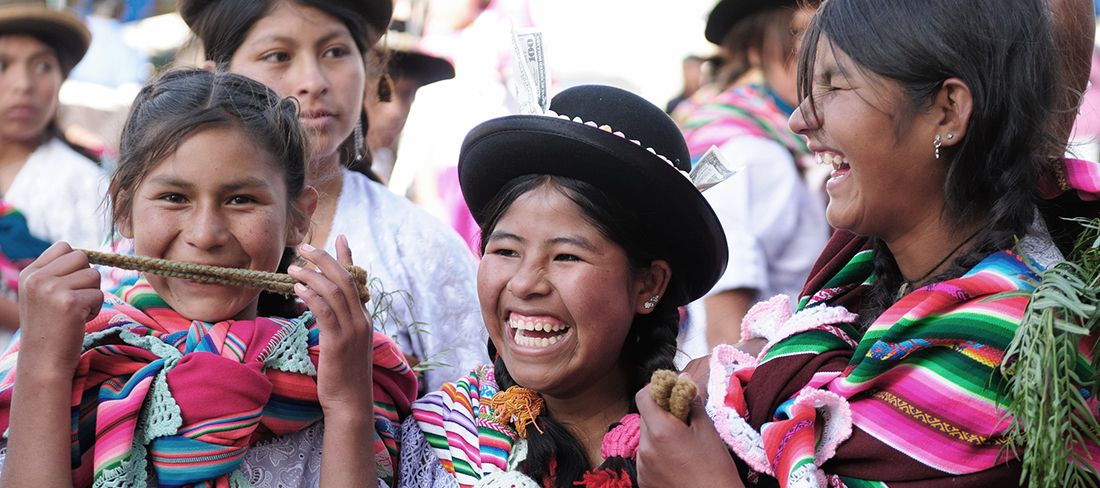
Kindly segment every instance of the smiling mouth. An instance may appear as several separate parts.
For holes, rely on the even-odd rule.
[[[569,332],[571,326],[546,317],[528,317],[514,313],[509,316],[508,324],[514,332],[514,342],[521,346],[536,348],[543,347],[548,347],[557,343]]]
[[[818,164],[827,164],[832,166],[834,171],[838,171],[849,167],[849,162],[846,157],[836,153],[830,152],[815,152],[815,158]]]

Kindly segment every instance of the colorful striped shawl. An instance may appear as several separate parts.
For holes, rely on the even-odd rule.
[[[495,420],[487,401],[499,392],[492,365],[481,365],[454,383],[446,383],[438,390],[428,394],[412,404],[412,414],[425,437],[446,470],[455,476],[461,488],[473,487],[482,479],[508,470],[508,462],[517,434],[512,427],[503,425]]]
[[[730,88],[696,107],[686,116],[682,128],[693,164],[699,160],[712,145],[720,147],[731,138],[739,136],[760,137],[778,142],[789,150],[797,163],[809,153],[805,141],[788,129],[788,115],[782,112],[759,85],[741,85]]]
[[[1011,419],[1005,406],[1005,382],[999,368],[1028,303],[1026,292],[1033,290],[1038,266],[1007,250],[989,256],[962,277],[926,286],[905,296],[875,320],[862,336],[853,325],[854,316],[833,302],[871,283],[871,250],[860,251],[822,287],[801,300],[799,311],[778,326],[791,332],[775,337],[757,359],[718,349],[712,364],[710,392],[714,404],[708,406],[724,439],[755,470],[778,478],[782,486],[796,486],[808,480],[839,480],[851,486],[872,486],[879,481],[900,485],[927,486],[935,479],[1009,480],[1014,484],[1019,474],[1003,467],[1014,455],[1003,449]],[[842,432],[847,424],[851,436],[823,442],[821,432]],[[843,400],[843,406],[830,407],[833,398]],[[757,310],[753,321],[769,314]],[[825,471],[817,469],[828,460]]]
[[[243,479],[235,472],[248,448],[261,440],[298,431],[323,418],[316,387],[319,329],[309,312],[297,319],[262,318],[211,323],[188,320],[171,310],[143,279],[133,286],[122,288],[117,296],[107,294],[99,315],[86,324],[84,347],[73,382],[73,486],[146,486],[148,467],[162,486],[228,486]],[[374,333],[375,456],[379,464],[379,476],[392,483],[397,450],[398,414],[406,414],[416,391],[415,377],[397,347],[387,336]],[[17,342],[0,361],[0,429],[7,430],[19,346]]]

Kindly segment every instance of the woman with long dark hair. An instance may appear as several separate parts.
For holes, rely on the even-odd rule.
[[[1013,416],[1027,413],[1012,406],[1010,343],[1023,322],[1040,273],[1063,260],[1083,228],[1062,218],[1099,216],[1100,170],[1096,164],[1064,159],[1065,128],[1060,120],[1077,69],[1059,65],[1054,38],[1079,29],[1054,32],[1049,2],[895,0],[870,3],[857,0],[831,0],[823,4],[806,33],[799,62],[800,103],[789,126],[807,139],[810,149],[833,170],[827,185],[829,222],[839,230],[822,254],[792,315],[786,296],[758,304],[745,316],[742,349],[720,345],[710,358],[706,406],[698,405],[688,427],[660,412],[643,391],[637,398],[644,419],[638,469],[643,482],[659,486],[670,480],[702,486],[780,485],[789,486],[1013,486],[1021,481],[1021,451],[1012,449]],[[1095,476],[1099,449],[1084,437],[1073,454],[1068,439],[1057,456],[1076,461]],[[1088,347],[1060,357],[1086,385],[1094,377]],[[1074,54],[1085,38],[1059,44]],[[1079,415],[1096,416],[1093,402]],[[689,463],[707,467],[696,470],[682,469]]]
[[[483,256],[478,273],[479,296],[494,361],[416,402],[402,433],[401,486],[599,486],[601,480],[633,486],[638,418],[632,397],[658,369],[673,369],[679,315],[676,309],[708,290],[725,266],[726,248],[719,222],[705,200],[681,171],[688,167],[688,153],[678,129],[662,110],[633,94],[608,86],[579,86],[556,95],[549,108],[558,114],[512,116],[491,120],[472,130],[463,143],[458,170],[465,199],[482,229]]]

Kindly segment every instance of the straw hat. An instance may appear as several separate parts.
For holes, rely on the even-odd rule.
[[[87,50],[91,40],[91,34],[81,21],[71,12],[48,8],[43,0],[0,0],[0,35],[13,34],[23,34],[33,36],[55,49],[65,75],[82,59]]]

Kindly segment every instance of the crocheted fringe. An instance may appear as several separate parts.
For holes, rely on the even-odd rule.
[[[313,319],[312,313],[308,312],[292,321],[292,326],[284,330],[276,337],[276,341],[267,354],[263,355],[262,361],[266,367],[280,371],[303,374],[315,377],[318,373],[309,355],[308,335],[309,335],[308,325]]]
[[[246,475],[238,469],[233,471],[228,478],[228,483],[230,488],[252,488],[253,486]]]
[[[144,437],[144,433],[140,431],[140,426],[132,441],[130,453],[117,465],[102,471],[95,476],[92,488],[124,488],[148,486],[147,451],[140,439]]]

